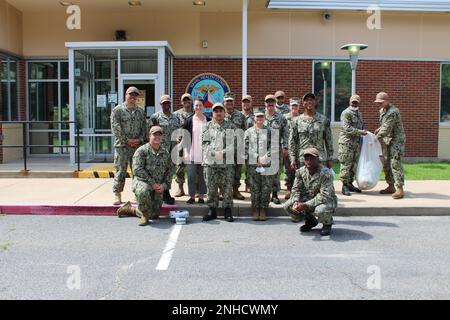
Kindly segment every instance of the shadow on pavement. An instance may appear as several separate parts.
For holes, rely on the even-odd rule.
[[[337,242],[360,241],[367,241],[373,239],[372,235],[362,231],[347,229],[343,228],[333,227],[330,237],[322,237],[320,234],[321,228],[316,228],[311,231],[306,233],[302,233],[301,236],[307,237],[311,237],[313,241],[333,241]]]
[[[359,226],[364,227],[389,227],[396,228],[400,227],[395,223],[381,222],[361,221],[336,221],[335,224],[335,226],[344,225]]]

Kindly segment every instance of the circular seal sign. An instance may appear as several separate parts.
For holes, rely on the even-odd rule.
[[[212,107],[215,103],[219,102],[223,102],[223,100],[225,93],[230,92],[230,88],[226,81],[221,77],[215,74],[209,73],[206,73],[195,76],[191,81],[187,87],[185,91],[195,98],[200,96],[205,102],[205,113],[212,113]]]

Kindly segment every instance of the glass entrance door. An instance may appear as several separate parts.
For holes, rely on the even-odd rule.
[[[123,102],[125,99],[125,93],[128,88],[133,86],[138,88],[141,93],[141,95],[138,100],[137,104],[145,111],[148,118],[155,113],[156,105],[156,79],[149,79],[148,80],[149,76],[129,77],[125,76],[121,78],[120,85],[122,90],[121,91],[121,97]]]

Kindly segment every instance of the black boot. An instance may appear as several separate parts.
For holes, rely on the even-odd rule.
[[[332,224],[324,224],[321,231],[321,236],[329,236],[331,232],[332,226]]]
[[[171,197],[169,190],[165,190],[163,193],[163,202],[168,205],[174,205],[175,201],[175,199]]]
[[[359,188],[355,187],[352,183],[348,183],[347,185],[350,192],[362,193],[360,192],[362,192]]]
[[[216,219],[217,219],[217,215],[216,208],[210,208],[209,212],[203,217],[203,221],[210,221]]]
[[[316,218],[311,214],[306,214],[305,217],[305,223],[304,225],[300,227],[300,232],[308,232],[318,224],[318,222]]]
[[[280,203],[281,205],[281,202],[278,197],[277,192],[273,192],[271,201],[275,204],[279,205]]]
[[[345,184],[344,182],[342,189],[342,194],[347,196],[351,196],[351,194],[349,189],[348,184]]]
[[[225,212],[224,217],[227,222],[233,222],[234,220],[232,213],[231,208],[225,208]]]

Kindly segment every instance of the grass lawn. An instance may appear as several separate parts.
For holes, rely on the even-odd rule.
[[[441,162],[439,163],[404,163],[405,180],[450,180],[450,162]],[[340,164],[337,162],[335,162],[333,168],[336,173],[336,180],[339,180]],[[384,174],[383,171],[380,177],[380,181],[384,180]],[[284,179],[284,172],[282,175],[282,179]]]

